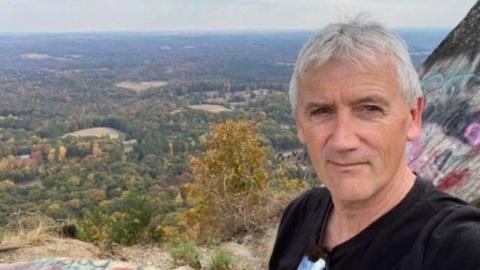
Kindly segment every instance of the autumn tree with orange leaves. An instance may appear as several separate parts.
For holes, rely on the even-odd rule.
[[[267,151],[262,145],[262,139],[257,133],[252,122],[242,120],[237,122],[229,121],[214,126],[206,145],[205,151],[199,156],[190,158],[190,163],[195,179],[194,183],[188,186],[188,194],[193,206],[184,214],[184,222],[190,234],[198,240],[206,240],[210,238],[228,238],[237,234],[257,229],[264,212],[267,195],[267,183],[269,176],[266,166],[267,158]]]

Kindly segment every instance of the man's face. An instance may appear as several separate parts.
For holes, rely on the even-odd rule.
[[[311,69],[299,82],[298,100],[295,118],[298,129],[298,137],[307,149],[317,175],[336,199],[346,201],[359,201],[369,199],[407,168],[404,156],[407,141],[415,139],[420,134],[422,99],[418,99],[415,107],[409,106],[398,85],[396,69],[387,57],[380,55],[376,65],[366,65],[362,68],[348,63],[332,60],[320,67]]]

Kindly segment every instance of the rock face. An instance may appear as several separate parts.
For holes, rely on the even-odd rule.
[[[0,270],[56,269],[60,270],[83,269],[108,269],[115,270],[160,269],[189,270],[194,269],[187,265],[175,265],[173,258],[165,249],[153,246],[138,245],[129,247],[115,246],[107,251],[103,251],[92,244],[73,239],[45,236],[34,243],[26,245],[19,245],[11,249],[0,245]],[[268,261],[275,236],[277,224],[272,224],[264,236],[249,240],[242,244],[234,242],[224,242],[217,247],[224,251],[232,260],[232,269],[268,269]],[[216,248],[212,247],[208,248],[202,247],[199,251],[201,269],[213,269],[211,264]]]
[[[69,257],[79,259],[100,259],[102,256],[102,251],[92,244],[73,239],[52,237],[46,237],[33,245],[28,245],[7,251],[0,252],[0,263],[9,263],[31,261],[49,257]]]
[[[468,201],[472,201],[480,197],[480,68],[480,2],[477,2],[462,21],[458,25],[442,42],[434,51],[425,62],[419,72],[422,88],[427,101],[423,117],[424,123],[423,133],[420,139],[412,143],[408,152],[409,164],[421,176],[431,181],[441,189]]]
[[[480,36],[479,32],[480,28],[480,2],[477,2],[468,13],[464,19],[456,26],[433,52],[428,58],[423,65],[423,69],[430,69],[434,63],[441,59],[447,58],[461,54],[466,54],[475,57],[479,52]]]

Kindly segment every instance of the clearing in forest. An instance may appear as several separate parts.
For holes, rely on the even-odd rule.
[[[156,88],[164,86],[168,84],[168,82],[162,81],[142,81],[138,82],[130,81],[125,81],[118,83],[114,86],[126,89],[140,93],[147,90],[152,88]]]
[[[123,133],[117,130],[111,128],[101,127],[96,127],[94,128],[84,129],[69,133],[63,135],[62,138],[64,138],[68,136],[81,137],[104,137],[108,136],[112,139],[117,139],[121,137],[119,136],[123,136]]]

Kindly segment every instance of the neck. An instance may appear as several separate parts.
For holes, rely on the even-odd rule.
[[[386,185],[370,198],[362,201],[348,202],[337,200],[332,196],[334,207],[327,223],[327,229],[323,245],[329,250],[337,245],[350,239],[359,233],[376,220],[385,214],[397,205],[407,194],[414,184],[416,177],[405,164],[404,170],[402,170]]]

